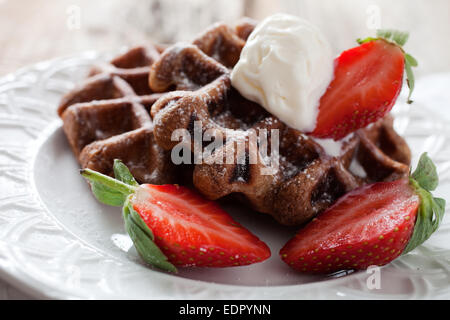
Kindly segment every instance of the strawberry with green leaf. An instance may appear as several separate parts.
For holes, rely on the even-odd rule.
[[[382,266],[389,263],[400,256],[409,252],[424,242],[437,230],[445,212],[445,200],[440,198],[434,198],[430,192],[436,189],[438,182],[438,178],[434,164],[425,152],[421,157],[417,168],[409,178],[391,182],[380,182],[365,186],[348,193],[341,198],[332,206],[314,219],[296,234],[280,251],[280,255],[283,261],[300,272],[313,273],[331,273],[343,270],[352,270],[365,269],[372,265]]]
[[[132,240],[137,251],[144,261],[154,266],[167,271],[177,272],[176,266],[222,267],[241,266],[264,261],[270,257],[270,250],[267,245],[234,220],[215,202],[206,200],[197,193],[185,187],[174,185],[139,185],[133,177],[127,167],[119,160],[115,160],[114,165],[115,179],[89,169],[82,169],[81,174],[90,182],[93,194],[102,203],[114,206],[123,206],[123,216],[126,230]]]
[[[353,132],[374,122],[385,116],[392,108],[396,101],[401,90],[403,82],[403,76],[406,70],[407,82],[410,90],[407,102],[412,103],[410,98],[414,88],[414,76],[411,68],[418,65],[417,61],[402,49],[409,37],[408,33],[391,30],[379,30],[376,38],[358,39],[359,46],[343,52],[335,61],[334,78],[319,103],[319,111],[315,129],[309,134],[318,138],[331,138],[338,140]]]

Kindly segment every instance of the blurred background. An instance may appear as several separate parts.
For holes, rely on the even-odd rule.
[[[450,71],[450,45],[448,41],[450,37],[450,1],[445,0],[283,0],[97,0],[0,0],[0,76],[34,62],[88,50],[108,51],[151,41],[170,43],[181,40],[188,41],[210,24],[219,21],[233,22],[243,15],[259,19],[276,12],[286,12],[308,19],[322,29],[333,45],[336,55],[343,50],[354,46],[356,38],[375,34],[376,28],[393,28],[410,31],[411,36],[406,48],[419,60],[420,66],[416,72],[417,76],[433,72]]]

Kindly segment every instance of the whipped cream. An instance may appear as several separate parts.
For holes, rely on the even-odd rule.
[[[267,111],[276,116],[288,125],[303,132],[310,132],[315,128],[320,98],[325,92],[333,78],[334,70],[334,62],[331,47],[320,30],[308,22],[297,17],[285,14],[276,14],[268,17],[260,23],[250,35],[241,53],[240,59],[234,68],[231,75],[232,85],[245,97],[262,105]]]
[[[347,144],[350,140],[354,138],[354,133],[350,133],[350,134],[343,138],[337,141],[333,139],[322,139],[309,137],[311,139],[322,147],[326,154],[332,157],[338,157],[342,155],[343,153],[345,144]]]

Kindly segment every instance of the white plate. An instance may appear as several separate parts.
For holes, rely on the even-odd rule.
[[[265,262],[246,267],[222,269],[184,269],[177,276],[150,269],[142,264],[124,231],[119,209],[101,205],[93,198],[87,185],[78,173],[78,166],[61,129],[61,122],[56,115],[56,107],[61,96],[83,78],[91,64],[109,57],[90,52],[81,55],[44,62],[21,70],[0,80],[0,276],[18,288],[38,297],[62,298],[129,299],[269,299],[332,298],[450,298],[450,218],[447,214],[441,229],[427,243],[381,270],[381,289],[369,289],[367,282],[371,274],[360,272],[338,277],[305,276],[294,272],[279,259],[278,250],[295,233],[295,229],[278,226],[269,216],[259,215],[243,207],[227,207],[234,217],[270,245],[273,256]],[[414,164],[422,151],[428,151],[438,166],[441,182],[436,194],[440,196],[448,195],[450,190],[450,119],[435,113],[439,110],[428,106],[449,103],[450,99],[442,97],[436,87],[449,88],[450,75],[441,75],[418,82],[416,92],[423,92],[412,107],[400,102],[395,108],[397,130],[407,138],[414,155]]]

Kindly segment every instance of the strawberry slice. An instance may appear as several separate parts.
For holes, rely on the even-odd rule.
[[[115,179],[88,169],[81,170],[81,174],[90,182],[93,193],[100,202],[110,205],[123,205],[123,214],[126,228],[139,254],[147,263],[168,271],[177,272],[176,266],[226,267],[247,265],[263,261],[270,257],[270,250],[267,245],[234,220],[217,203],[204,199],[196,192],[185,187],[174,185],[138,185],[125,165],[119,160],[115,160],[114,165]]]
[[[309,135],[319,138],[331,138],[338,140],[353,132],[374,122],[385,116],[393,107],[402,88],[404,71],[406,67],[408,82],[412,91],[414,84],[414,80],[411,70],[411,66],[417,66],[417,61],[404,51],[401,46],[407,41],[407,34],[391,31],[388,33],[380,31],[378,39],[370,38],[360,41],[361,45],[343,52],[335,61],[335,71],[334,78],[320,101],[316,127]]]
[[[369,185],[355,190],[345,195],[331,207],[313,220],[296,234],[280,251],[282,260],[298,271],[312,273],[332,273],[340,270],[365,269],[372,265],[382,266],[392,261],[401,255],[410,251],[425,241],[438,227],[444,213],[445,200],[432,197],[429,191],[435,189],[437,185],[437,176],[434,165],[425,153],[421,158],[418,168],[409,179],[404,179],[392,182],[382,182]]]
[[[225,267],[246,265],[262,261],[270,257],[270,251],[266,244],[261,241],[229,216],[216,202],[206,200],[197,193],[187,188],[176,185],[142,185],[130,200],[134,208],[140,215],[146,224],[154,232],[156,245],[161,248],[163,252],[173,264],[180,266],[194,266]]]

